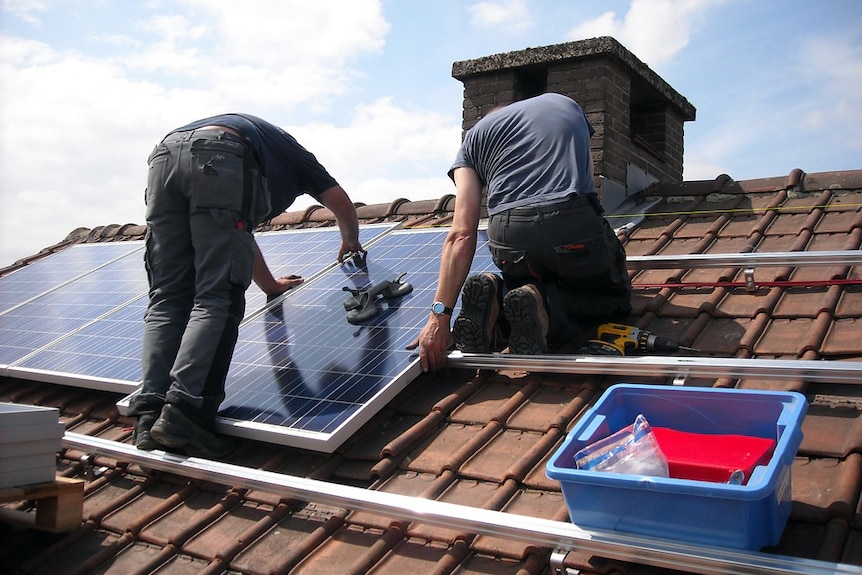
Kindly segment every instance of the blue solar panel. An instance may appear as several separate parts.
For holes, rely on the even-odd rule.
[[[77,244],[12,272],[0,278],[0,314],[22,303],[91,271],[116,259],[143,248],[143,242],[113,242],[96,244]]]
[[[130,253],[49,292],[9,310],[0,317],[0,364],[12,364],[45,346],[73,332],[140,297],[147,289],[146,276],[143,267],[140,253]]]
[[[365,268],[348,264],[331,270],[249,320],[241,329],[220,416],[226,432],[289,445],[323,451],[333,451],[420,372],[415,352],[406,350],[427,320],[436,287],[441,247],[448,229],[427,230],[395,231],[378,240],[370,249]],[[384,281],[394,281],[401,276],[415,288],[404,297],[381,302],[378,314],[358,326],[348,322],[344,302],[350,294],[342,288],[364,289]],[[487,247],[487,238],[482,232],[472,272],[494,269]]]
[[[143,319],[147,304],[147,297],[141,297],[100,319],[90,323],[30,355],[10,369],[13,374],[31,378],[38,375],[41,380],[48,374],[54,374],[53,381],[59,383],[72,383],[89,388],[131,392],[139,386],[141,374]]]
[[[107,388],[129,392],[138,387],[141,379],[141,346],[143,330],[143,319],[147,304],[147,283],[141,253],[121,260],[132,269],[119,270],[116,263],[105,271],[109,274],[121,273],[123,277],[133,278],[130,289],[123,289],[125,301],[139,295],[128,304],[105,314],[103,303],[108,305],[116,295],[111,284],[105,285],[111,292],[103,296],[93,292],[94,278],[84,277],[64,288],[56,297],[60,308],[53,313],[56,321],[69,320],[49,333],[30,334],[25,326],[33,324],[31,315],[40,311],[32,305],[16,312],[21,324],[10,324],[10,331],[17,331],[10,341],[21,344],[5,352],[0,343],[0,364],[5,356],[16,362],[10,372],[23,377],[50,377],[57,382],[96,388]],[[293,273],[307,277],[334,265],[341,234],[336,227],[307,230],[265,233],[255,236],[265,258],[276,276]],[[396,224],[362,226],[360,230],[360,241],[370,242],[377,236],[393,228]],[[266,296],[254,286],[249,290],[247,316],[259,310],[266,304]],[[100,302],[88,307],[84,312],[89,323],[81,322],[79,317],[65,318],[82,299]],[[41,298],[33,304],[41,304],[48,300]],[[0,332],[5,327],[0,319]]]
[[[228,433],[323,451],[333,451],[420,372],[415,352],[405,350],[425,323],[436,286],[440,250],[448,229],[400,231],[393,225],[362,226],[360,238],[370,253],[363,266],[354,261],[339,265],[334,261],[341,235],[335,227],[260,234],[256,238],[274,275],[301,274],[307,282],[268,305],[265,296],[256,288],[250,288],[246,315],[230,372],[219,424]],[[147,286],[140,244],[99,244],[101,258],[69,257],[68,261],[85,261],[79,268],[54,263],[40,272],[39,267],[54,258],[34,264],[29,281],[22,275],[17,285],[40,281],[41,295],[17,302],[0,315],[0,362],[9,374],[95,388],[137,388],[140,378],[140,350]],[[344,303],[351,290],[367,289],[382,282],[402,278],[414,286],[413,292],[392,300],[381,299],[379,312],[366,322],[349,322]],[[485,236],[482,232],[472,272],[493,269]],[[64,280],[46,281],[56,269],[64,270]]]

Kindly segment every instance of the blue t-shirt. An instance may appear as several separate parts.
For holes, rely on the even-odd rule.
[[[319,194],[338,184],[311,152],[307,150],[294,138],[280,127],[249,114],[230,113],[197,120],[174,131],[186,131],[209,125],[215,125],[230,128],[238,132],[246,139],[256,155],[260,171],[267,184],[269,198],[264,199],[264,205],[268,205],[270,209],[259,210],[254,225],[274,217],[285,211],[298,196],[307,193],[317,199]],[[260,205],[260,197],[255,202]]]
[[[475,170],[483,184],[488,187],[488,214],[493,215],[515,207],[542,204],[563,198],[574,193],[582,194],[595,193],[589,150],[589,140],[594,131],[580,106],[572,99],[557,93],[548,93],[510,104],[487,115],[468,131],[449,173],[450,178],[457,167],[469,167]]]

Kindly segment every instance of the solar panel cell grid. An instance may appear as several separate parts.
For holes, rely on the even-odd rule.
[[[77,277],[93,270],[117,258],[122,257],[143,248],[142,242],[109,243],[105,244],[81,244],[72,246],[32,264],[21,268],[0,278],[0,315],[16,306]],[[140,258],[137,262],[142,266]]]
[[[0,363],[15,363],[16,372],[26,377],[29,369],[62,374],[58,381],[87,387],[91,378],[116,381],[119,389],[135,390],[141,379],[141,346],[143,319],[147,304],[147,280],[143,262],[143,243],[137,242],[137,247],[126,244],[94,244],[82,254],[74,247],[66,251],[77,251],[77,256],[64,259],[68,276],[75,262],[75,269],[89,270],[104,265],[103,270],[82,276],[52,293],[47,294],[0,319],[0,333],[10,335],[0,343]],[[335,227],[310,230],[261,234],[255,237],[275,275],[292,273],[309,277],[334,264],[341,235]],[[266,296],[254,286],[249,292],[247,316],[261,309],[266,303]],[[393,223],[361,227],[361,241],[369,242],[376,236],[393,228]],[[60,265],[53,259],[47,271],[40,271],[36,275],[50,276]],[[49,264],[47,259],[30,266],[36,271]]]
[[[250,422],[253,436],[285,444],[330,450],[374,414],[384,401],[402,389],[418,372],[415,352],[406,350],[426,321],[436,286],[441,245],[448,230],[435,229],[426,231],[392,232],[373,245],[364,266],[344,265],[329,271],[252,319],[242,327],[220,415],[226,419]],[[345,287],[355,290],[367,289],[383,281],[394,281],[403,274],[403,282],[410,282],[414,288],[410,294],[389,300],[379,297],[378,313],[364,324],[354,325],[348,322],[344,302],[350,294]],[[493,268],[483,234],[473,268],[474,272]]]
[[[74,332],[114,310],[127,304],[146,292],[146,276],[139,253],[130,253],[120,259],[110,260],[113,250],[105,250],[102,255],[102,266],[76,279],[0,315],[0,364],[12,364],[58,339]],[[87,252],[94,255],[100,250]],[[104,353],[111,353],[109,348]]]

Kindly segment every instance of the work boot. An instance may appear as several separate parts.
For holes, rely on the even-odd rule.
[[[181,451],[190,456],[211,459],[219,459],[228,455],[234,449],[234,442],[228,438],[217,434],[196,424],[177,407],[167,403],[163,408],[160,415],[153,425],[150,433],[153,439],[170,451]]]
[[[146,413],[137,417],[134,426],[132,439],[134,446],[141,450],[149,451],[163,448],[159,443],[152,438],[151,433],[151,429],[157,419],[158,415],[153,413]]]
[[[501,301],[501,281],[499,277],[489,272],[484,272],[467,278],[462,289],[462,301],[461,310],[454,322],[452,334],[456,347],[463,352],[476,353],[488,353],[493,351],[497,321],[500,315]]]
[[[510,325],[509,346],[510,353],[522,355],[536,355],[548,353],[547,338],[549,323],[549,317],[541,294],[536,286],[532,284],[527,284],[507,292],[503,300],[503,306],[504,314]]]

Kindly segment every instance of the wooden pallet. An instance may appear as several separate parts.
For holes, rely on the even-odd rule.
[[[80,526],[82,521],[84,481],[57,476],[54,481],[0,489],[0,504],[31,500],[35,501],[36,513],[8,508],[0,508],[0,521],[11,523],[54,533],[74,530]]]

